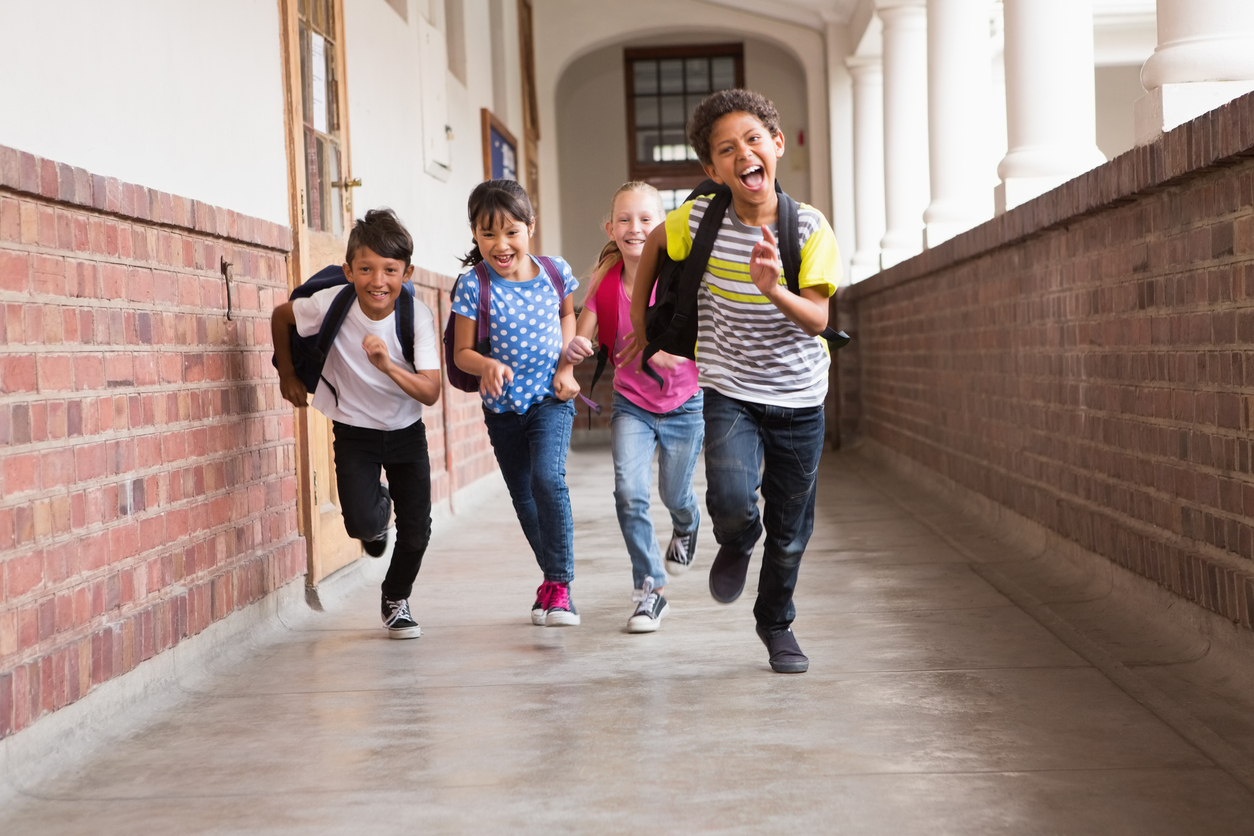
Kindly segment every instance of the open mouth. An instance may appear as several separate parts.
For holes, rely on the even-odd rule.
[[[494,265],[499,269],[506,269],[514,262],[514,254],[498,254],[493,256]]]
[[[645,238],[628,238],[623,240],[623,243],[628,246],[642,246],[645,242]]]
[[[750,190],[756,190],[761,188],[765,179],[765,173],[763,167],[754,165],[748,168],[744,171],[740,173],[739,178],[743,185]]]

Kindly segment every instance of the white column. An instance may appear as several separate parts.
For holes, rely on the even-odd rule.
[[[881,267],[887,268],[921,252],[923,247],[923,214],[930,200],[927,109],[927,45],[926,0],[877,0],[877,11],[883,23],[884,149],[886,231],[881,241]]]
[[[1005,211],[1031,199],[1104,162],[1105,158],[1096,145],[1094,54],[1092,0],[1005,0],[1005,62],[1008,152],[997,169],[1002,181],[995,189],[996,211]]]
[[[880,271],[880,242],[885,232],[883,78],[880,56],[866,57],[855,56],[846,60],[853,82],[854,176],[854,205],[856,250],[850,267],[850,281],[858,282]]]
[[[1254,3],[1250,0],[1157,0],[1158,46],[1142,68],[1141,81],[1148,94],[1137,101],[1135,110],[1137,142],[1146,145],[1163,133],[1254,89]]]
[[[989,123],[991,85],[990,0],[927,0],[928,99],[931,202],[924,214],[926,246],[932,247],[993,217],[993,202],[989,187],[997,161],[990,156]]]

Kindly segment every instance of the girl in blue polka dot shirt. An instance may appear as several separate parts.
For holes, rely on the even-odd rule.
[[[465,372],[479,377],[487,431],[520,523],[544,576],[530,613],[533,625],[574,626],[581,622],[569,591],[573,576],[573,521],[564,471],[575,409],[572,400],[579,392],[571,364],[564,359],[565,348],[576,332],[572,293],[579,285],[566,262],[559,258],[541,260],[529,253],[536,218],[525,190],[514,180],[489,180],[476,187],[469,198],[468,214],[475,246],[462,262],[469,267],[484,264],[489,282],[489,347],[486,355],[477,350],[480,281],[473,269],[460,276],[454,292],[454,363]]]

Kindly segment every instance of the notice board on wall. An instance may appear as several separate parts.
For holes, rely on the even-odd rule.
[[[482,108],[481,113],[484,171],[484,179],[518,179],[518,144],[513,134],[487,109]]]

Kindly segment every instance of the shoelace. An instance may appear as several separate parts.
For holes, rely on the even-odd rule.
[[[675,562],[686,564],[688,563],[688,556],[687,552],[688,542],[688,536],[674,536],[671,541],[668,548],[668,558]]]
[[[545,610],[549,609],[549,604],[551,597],[552,582],[546,580],[537,588],[536,597],[536,602],[540,605],[540,609]]]
[[[397,621],[403,619],[412,621],[407,600],[389,601],[388,604],[391,609],[391,613],[389,617],[385,622],[385,626],[390,627],[394,625]]]
[[[559,609],[570,610],[569,594],[567,586],[564,584],[554,582],[550,584],[549,598],[546,609]]]
[[[653,591],[655,586],[652,576],[646,576],[640,589],[633,590],[632,600],[638,604],[636,611],[637,614],[643,611],[651,611],[654,601],[657,597],[657,593]]]

